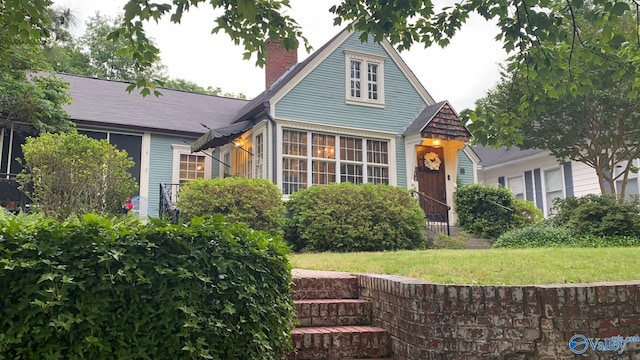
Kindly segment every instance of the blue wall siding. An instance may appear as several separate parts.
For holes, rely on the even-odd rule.
[[[458,183],[462,185],[474,184],[474,178],[473,173],[474,169],[474,165],[471,159],[467,155],[464,151],[460,150],[458,153],[458,160],[457,179]],[[464,174],[462,174],[460,169],[464,169]]]
[[[297,120],[314,123],[342,126],[367,130],[393,132],[401,135],[405,128],[424,108],[426,104],[385,50],[379,45],[372,42],[361,44],[357,34],[352,34],[345,42],[284,97],[276,105],[276,118]],[[384,86],[385,108],[345,104],[345,50],[386,57],[384,64]],[[406,184],[404,153],[404,140],[397,138],[398,185]]]
[[[172,144],[184,144],[182,138],[190,142],[196,140],[187,138],[155,134],[151,134],[150,149],[149,180],[149,216],[158,217],[159,197],[159,183],[171,183],[173,174],[173,151]]]

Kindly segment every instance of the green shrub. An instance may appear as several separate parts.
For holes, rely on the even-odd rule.
[[[201,179],[190,181],[181,186],[177,205],[181,211],[181,216],[187,220],[195,216],[210,216],[214,214],[221,214],[226,216],[229,222],[244,222],[254,229],[267,231],[272,234],[281,234],[284,223],[285,208],[282,201],[282,196],[276,185],[265,179],[252,179],[233,177],[229,178]]]
[[[524,200],[520,199],[516,199],[514,205],[514,211],[512,215],[511,228],[519,228],[524,226],[538,223],[544,219],[544,215],[542,210],[540,209],[531,201]]]
[[[466,231],[470,233],[493,239],[512,227],[513,208],[515,210],[515,198],[509,189],[501,186],[489,186],[476,184],[459,187],[454,194],[454,202],[458,216],[458,224]]]
[[[469,235],[463,233],[456,236],[449,236],[443,233],[439,233],[433,240],[428,243],[432,243],[427,246],[428,248],[439,249],[467,249],[468,247]]]
[[[506,232],[493,242],[493,248],[519,248],[542,247],[571,246],[576,240],[576,235],[572,231],[567,228],[542,224],[538,224],[515,229]]]
[[[314,186],[293,194],[287,204],[290,216],[286,229],[286,239],[298,251],[334,251],[338,252],[375,251],[423,248],[425,241],[425,225],[424,214],[415,200],[406,189],[385,185],[340,183],[323,186]]]
[[[595,195],[592,194],[577,198],[573,197],[565,199],[558,199],[553,203],[558,212],[551,220],[554,224],[566,226],[578,234],[600,236],[598,237],[619,236],[625,236],[636,237],[640,236],[640,206],[637,201],[631,202],[626,202],[619,200],[612,196],[608,195]]]
[[[146,226],[131,218],[122,219],[118,222],[87,214],[80,220],[60,222],[45,217],[33,222],[26,217],[13,217],[0,222],[0,259],[3,269],[0,273],[0,359],[256,359],[283,359],[289,348],[294,316],[290,294],[291,276],[284,242],[268,238],[265,234],[248,229],[245,225],[223,223],[220,219],[195,219],[187,225],[170,225],[156,219]]]
[[[21,188],[47,216],[63,219],[73,214],[79,215],[92,212],[113,215],[121,213],[123,202],[137,190],[137,183],[127,171],[134,163],[125,151],[118,150],[104,139],[100,141],[75,133],[53,134],[45,133],[36,138],[28,138],[22,147],[24,156],[23,161],[24,169],[18,178]]]

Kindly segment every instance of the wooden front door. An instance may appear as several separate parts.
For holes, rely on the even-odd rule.
[[[428,220],[441,222],[446,220],[447,212],[446,205],[446,183],[444,157],[444,152],[442,147],[437,148],[426,146],[418,146],[417,151],[417,163],[416,172],[418,184],[418,191],[427,196],[438,201],[433,201],[420,195],[420,205],[424,211]]]

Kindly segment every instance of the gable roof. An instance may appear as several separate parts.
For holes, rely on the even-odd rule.
[[[503,146],[498,148],[482,145],[477,145],[472,147],[473,151],[477,154],[481,161],[480,164],[485,167],[497,166],[505,163],[522,159],[535,155],[547,152],[545,150],[537,149],[531,149],[523,150],[515,146],[508,148]]]
[[[457,114],[449,102],[445,100],[426,107],[405,130],[404,134],[415,132],[419,132],[425,137],[440,138],[446,140],[457,140],[466,141],[472,136],[467,128],[463,126]]]
[[[158,97],[152,95],[143,97],[135,91],[129,93],[125,91],[129,83],[119,81],[107,80],[67,74],[59,74],[56,76],[70,83],[69,92],[73,100],[72,104],[65,106],[65,110],[70,114],[72,120],[79,124],[98,126],[110,126],[134,129],[192,135],[196,136],[205,133],[206,129],[203,124],[211,128],[227,126],[232,122],[239,110],[247,104],[247,100],[235,99],[176,90],[166,89],[157,89],[163,94]]]

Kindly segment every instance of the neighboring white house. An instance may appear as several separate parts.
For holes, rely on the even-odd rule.
[[[481,160],[478,166],[478,183],[490,185],[502,185],[511,189],[516,198],[530,200],[548,216],[551,212],[553,199],[574,196],[578,197],[590,194],[601,194],[595,170],[582,163],[573,161],[559,163],[548,151],[536,149],[522,150],[516,147],[509,148],[501,147],[496,149],[485,146],[474,146],[473,150]],[[638,193],[638,187],[637,174],[632,174],[628,182],[628,194]]]

